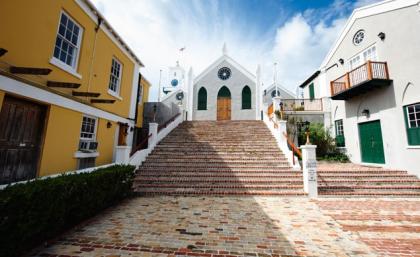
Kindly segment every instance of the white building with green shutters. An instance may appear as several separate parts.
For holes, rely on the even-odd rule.
[[[325,58],[316,76],[304,86],[305,95],[314,94],[315,98],[331,97],[331,122],[334,128],[333,133],[350,158],[352,162],[389,168],[407,170],[413,174],[420,175],[420,166],[417,162],[420,158],[420,6],[420,0],[388,0],[354,10],[343,30]]]

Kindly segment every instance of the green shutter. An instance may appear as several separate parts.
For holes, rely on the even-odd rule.
[[[205,88],[203,87],[201,87],[198,93],[198,110],[207,110],[207,92]]]
[[[245,86],[242,91],[242,109],[251,109],[251,91],[249,87],[247,86]]]
[[[344,120],[336,120],[335,123],[336,139],[335,137],[336,146],[339,147],[345,147],[345,143],[344,130],[341,134],[339,131],[340,122],[342,127],[343,121]]]
[[[407,108],[407,106],[404,106],[403,111],[404,109],[404,116],[406,127],[407,135],[408,145],[420,145],[420,127],[416,127],[412,128],[409,127],[407,113],[408,113]]]
[[[309,86],[309,95],[311,100],[315,98],[314,88],[314,84],[312,82]]]

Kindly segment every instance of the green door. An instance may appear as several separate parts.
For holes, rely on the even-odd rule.
[[[315,97],[314,86],[314,85],[313,83],[309,85],[309,96],[312,101]]]
[[[383,144],[381,129],[380,120],[364,123],[358,124],[359,129],[360,143],[362,162],[369,163],[377,163],[381,164],[385,163]]]

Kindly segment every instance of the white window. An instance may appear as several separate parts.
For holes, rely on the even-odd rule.
[[[96,141],[97,122],[97,118],[88,116],[83,116],[81,131],[80,138],[84,140]]]
[[[413,104],[415,105],[410,105],[406,107],[407,109],[408,124],[409,128],[416,128],[420,127],[420,104]]]
[[[61,15],[60,22],[57,34],[55,46],[54,51],[54,58],[67,65],[74,69],[76,69],[77,62],[81,43],[82,29],[74,20],[69,17],[66,13],[62,12]]]
[[[350,59],[349,64],[350,62],[350,68],[351,70],[356,68],[369,60],[372,61],[376,61],[377,59],[376,47],[377,46],[373,45]]]
[[[121,63],[114,58],[113,57],[112,61],[110,78],[109,85],[109,90],[110,90],[118,95],[120,91],[121,77],[122,71],[122,67]]]

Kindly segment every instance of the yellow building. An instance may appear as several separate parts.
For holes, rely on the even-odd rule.
[[[0,10],[0,24],[3,24],[0,35],[0,184],[110,163],[115,162],[116,148],[120,145],[131,147],[137,109],[139,70],[143,65],[139,59],[92,4],[89,0],[42,0],[36,1],[16,0],[2,2]]]

